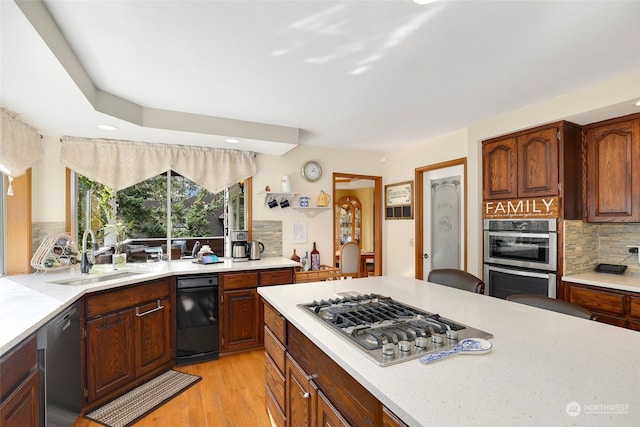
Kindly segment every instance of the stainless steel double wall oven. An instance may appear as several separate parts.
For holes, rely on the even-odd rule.
[[[485,294],[501,298],[516,294],[532,294],[556,297],[558,257],[558,247],[557,219],[484,219],[484,280],[486,285]]]

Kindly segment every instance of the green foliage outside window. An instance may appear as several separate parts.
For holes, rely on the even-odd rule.
[[[90,190],[91,198],[90,223],[91,229],[97,231],[97,240],[104,242],[105,233],[110,231],[109,223],[121,224],[127,231],[127,238],[165,238],[167,234],[166,214],[167,210],[167,175],[162,174],[117,192],[78,174],[78,242],[80,242],[86,226],[87,204],[86,194]],[[220,221],[218,217],[224,206],[224,191],[214,195],[186,178],[178,175],[171,177],[171,185],[172,237],[196,237],[222,235],[215,223]],[[114,216],[114,202],[117,209]]]

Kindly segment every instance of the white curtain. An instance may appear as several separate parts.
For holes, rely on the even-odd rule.
[[[14,178],[25,174],[27,170],[42,158],[44,153],[42,138],[36,129],[21,120],[18,114],[0,106],[0,170],[4,173],[9,176],[9,184],[8,194],[13,195],[11,182]]]
[[[256,173],[255,156],[254,152],[175,145],[101,139],[91,139],[71,137],[62,137],[61,162],[67,167],[93,180],[108,186],[116,191],[123,189],[167,171],[172,170],[200,185],[212,193],[216,193],[233,184],[250,177]]]

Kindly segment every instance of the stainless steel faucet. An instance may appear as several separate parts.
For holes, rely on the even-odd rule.
[[[91,239],[92,243],[93,251],[97,251],[99,249],[94,232],[90,229],[86,229],[83,235],[82,244],[82,256],[80,265],[82,274],[88,274],[90,270],[93,265],[89,260],[87,254],[87,239],[88,235],[91,235]]]

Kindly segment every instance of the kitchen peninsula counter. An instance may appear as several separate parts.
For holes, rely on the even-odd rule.
[[[0,341],[0,356],[36,331],[79,298],[88,293],[116,288],[141,282],[179,275],[216,273],[281,268],[292,268],[300,265],[299,263],[280,257],[266,257],[255,261],[237,262],[221,257],[222,263],[204,265],[195,263],[189,259],[166,262],[138,263],[129,263],[119,270],[139,273],[125,278],[115,279],[87,285],[71,285],[57,284],[51,282],[83,278],[101,274],[108,274],[114,268],[110,265],[95,265],[89,275],[81,275],[79,267],[66,270],[0,277]]]
[[[478,426],[600,425],[635,426],[640,416],[640,336],[638,332],[612,326],[408,278],[383,276],[360,279],[265,287],[258,289],[259,294],[292,324],[387,407],[409,425]],[[381,294],[493,334],[493,351],[483,355],[458,355],[425,366],[416,359],[385,367],[380,367],[347,341],[297,305],[338,296],[338,291]]]

